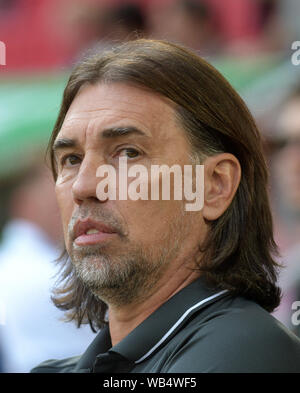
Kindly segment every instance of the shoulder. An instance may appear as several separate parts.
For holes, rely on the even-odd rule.
[[[75,356],[68,358],[59,360],[55,360],[53,359],[45,361],[41,363],[35,367],[29,372],[34,373],[69,373],[73,372],[80,358],[80,356]]]
[[[300,340],[271,315],[255,303],[241,298],[224,301],[223,306],[212,313],[208,313],[204,319],[195,320],[185,329],[181,333],[181,340],[168,363],[169,372],[300,372]]]

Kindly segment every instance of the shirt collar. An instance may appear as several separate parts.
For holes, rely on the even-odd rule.
[[[206,285],[203,277],[200,277],[177,293],[154,312],[115,346],[111,347],[111,342],[108,325],[102,329],[80,359],[77,365],[76,370],[84,368],[90,368],[97,355],[108,351],[116,353],[135,363],[139,363],[151,356],[157,350],[168,341],[179,331],[182,326],[190,317],[201,309],[227,295],[228,290],[218,291],[210,288]]]

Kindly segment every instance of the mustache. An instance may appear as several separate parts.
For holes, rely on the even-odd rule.
[[[73,240],[75,236],[75,225],[78,220],[92,219],[97,222],[100,222],[110,228],[115,232],[122,237],[126,237],[127,233],[126,227],[120,217],[116,217],[116,214],[109,211],[100,210],[95,208],[90,208],[84,207],[86,208],[79,208],[72,216],[69,222],[68,227],[68,233]]]

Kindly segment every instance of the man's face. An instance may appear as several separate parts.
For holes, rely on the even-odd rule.
[[[182,165],[190,164],[190,148],[183,131],[175,120],[175,113],[170,103],[165,99],[154,93],[132,86],[114,83],[84,86],[75,97],[56,140],[55,154],[58,165],[58,176],[56,184],[56,191],[62,218],[66,247],[78,275],[104,301],[120,305],[145,297],[157,289],[163,276],[165,282],[181,268],[190,264],[197,253],[197,248],[204,235],[202,212],[185,212],[183,200],[130,200],[108,199],[101,201],[97,198],[97,185],[101,179],[95,175],[100,165],[111,165],[116,169],[117,179],[121,176],[119,169],[119,157],[127,157],[128,168],[136,164],[142,164],[150,171],[151,165]],[[131,131],[122,133],[114,131],[121,128]],[[129,178],[128,183],[134,180]]]

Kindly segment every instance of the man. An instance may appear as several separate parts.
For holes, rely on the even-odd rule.
[[[51,159],[63,224],[66,250],[62,287],[56,290],[55,304],[68,311],[69,318],[102,329],[83,355],[63,360],[46,361],[35,368],[34,372],[254,372],[300,372],[300,344],[298,338],[287,330],[268,313],[279,305],[280,291],[276,284],[276,264],[270,255],[277,250],[272,235],[272,221],[266,191],[267,173],[261,147],[260,137],[253,120],[241,99],[219,73],[199,57],[179,46],[162,41],[136,40],[116,47],[101,55],[95,54],[81,62],[73,71],[66,87],[61,108],[50,143]],[[203,209],[186,210],[186,199],[172,198],[111,198],[111,193],[98,185],[105,179],[101,168],[109,165],[117,172],[116,190],[125,182],[120,159],[126,159],[130,171],[137,163],[151,171],[155,165],[166,167],[204,164]],[[128,176],[128,192],[135,179]],[[200,180],[193,177],[194,186]]]

